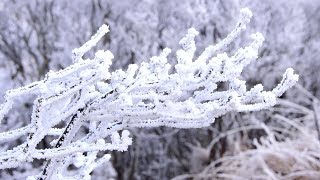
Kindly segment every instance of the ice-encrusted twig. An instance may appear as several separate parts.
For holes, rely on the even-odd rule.
[[[144,62],[139,66],[134,64],[130,65],[126,71],[120,70],[110,73],[109,69],[113,56],[111,52],[100,50],[96,52],[94,59],[83,60],[83,55],[87,52],[109,31],[108,26],[103,25],[91,39],[81,47],[73,51],[74,64],[57,72],[50,71],[43,80],[24,87],[7,92],[5,103],[0,106],[0,117],[8,113],[13,104],[14,99],[32,93],[37,96],[33,108],[31,123],[25,127],[0,134],[0,140],[5,141],[28,134],[27,141],[11,150],[0,153],[0,168],[10,168],[18,166],[20,162],[31,161],[35,159],[48,159],[38,179],[48,179],[52,177],[63,177],[68,163],[72,163],[76,157],[85,156],[77,154],[83,152],[99,152],[107,150],[126,150],[131,143],[131,139],[126,129],[134,127],[152,127],[165,126],[179,128],[197,128],[209,126],[217,118],[231,111],[256,111],[274,106],[277,98],[297,82],[298,78],[291,68],[286,71],[280,84],[271,91],[264,91],[261,83],[247,91],[245,81],[240,79],[241,72],[247,65],[258,58],[258,51],[264,40],[262,34],[258,33],[252,35],[252,41],[248,46],[238,49],[235,54],[230,56],[226,53],[215,54],[234,40],[244,30],[252,15],[250,9],[242,9],[240,20],[235,29],[223,40],[215,46],[210,46],[194,61],[196,47],[194,39],[199,33],[193,28],[189,29],[186,36],[179,43],[182,47],[176,54],[178,63],[174,66],[176,73],[170,73],[171,66],[167,60],[168,54],[172,51],[166,47],[159,56],[152,57],[149,62]],[[48,135],[58,136],[52,143],[53,147],[42,150],[36,148],[38,143],[42,141]],[[90,125],[88,134],[81,138],[74,138],[79,129],[86,123]],[[89,174],[88,166],[78,164],[85,174]],[[228,88],[224,90],[218,90],[219,83],[224,83]],[[65,127],[57,129],[56,125],[64,121]],[[112,142],[102,144],[97,142],[109,140],[110,136]],[[122,130],[122,137],[117,133]]]
[[[92,36],[90,40],[88,41],[83,45],[79,48],[77,48],[72,51],[73,55],[72,59],[73,59],[74,62],[77,62],[82,59],[83,55],[95,46],[98,42],[105,34],[109,32],[109,27],[106,25],[102,25],[99,29],[97,33],[93,36]]]
[[[250,21],[252,14],[251,10],[247,8],[244,8],[240,10],[240,18],[237,24],[235,29],[224,39],[222,41],[215,45],[211,45],[207,47],[203,53],[198,57],[197,61],[201,62],[206,61],[213,56],[216,52],[229,45],[234,39],[240,35],[240,33],[246,29],[246,27]]]

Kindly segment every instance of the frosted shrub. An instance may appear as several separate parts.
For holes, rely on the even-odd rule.
[[[253,146],[248,145],[245,138],[237,141],[233,141],[235,148],[230,148],[228,152],[222,157],[213,161],[199,173],[195,174],[185,174],[175,177],[174,180],[189,179],[270,179],[274,180],[281,179],[319,179],[320,175],[320,163],[319,161],[320,153],[319,131],[313,122],[318,121],[317,117],[319,112],[316,104],[312,105],[312,103],[320,103],[316,97],[304,96],[304,92],[300,92],[303,97],[305,102],[308,102],[307,106],[303,106],[301,100],[298,104],[285,100],[280,100],[279,105],[288,110],[286,115],[295,114],[290,120],[282,115],[287,112],[283,110],[281,111],[274,110],[271,116],[265,116],[266,119],[270,117],[273,121],[266,125],[262,119],[252,120],[256,123],[247,124],[220,134],[219,137],[214,138],[208,147],[204,148],[206,150],[212,148],[213,144],[218,143],[219,139],[229,136],[229,137],[236,136],[237,133],[242,132],[244,135],[252,130],[262,130],[266,134],[258,139],[249,140]],[[255,118],[253,115],[251,119]]]
[[[297,82],[298,77],[289,67],[284,74],[282,81],[272,91],[265,91],[260,83],[247,91],[245,81],[240,79],[243,68],[258,58],[258,51],[264,39],[261,33],[252,34],[252,42],[246,47],[238,49],[231,57],[226,53],[220,53],[223,48],[229,45],[246,27],[252,15],[250,9],[242,9],[240,19],[234,30],[223,40],[215,46],[208,46],[198,58],[194,58],[196,47],[194,39],[199,33],[193,28],[189,29],[186,36],[178,43],[183,47],[176,52],[177,63],[171,73],[172,66],[167,61],[167,57],[171,51],[168,47],[158,56],[152,57],[149,62],[144,62],[139,66],[131,63],[126,71],[120,69],[112,73],[108,71],[114,55],[109,51],[100,50],[96,52],[94,59],[83,59],[83,55],[91,49],[109,30],[107,25],[103,25],[93,37],[81,47],[73,50],[73,64],[66,68],[57,72],[50,71],[42,81],[35,82],[24,87],[8,91],[5,96],[5,101],[0,108],[0,115],[1,119],[8,113],[14,103],[19,97],[32,94],[36,96],[34,102],[31,122],[27,126],[1,133],[0,141],[5,142],[12,141],[25,135],[29,135],[24,142],[10,149],[4,150],[0,155],[0,169],[17,167],[24,162],[31,162],[35,159],[47,159],[42,171],[39,175],[28,178],[51,179],[89,179],[94,168],[109,160],[111,156],[104,151],[125,151],[132,142],[128,129],[134,127],[152,127],[165,126],[179,128],[199,128],[209,126],[215,119],[229,112],[257,111],[276,105],[276,98],[280,96]],[[51,147],[42,150],[36,146],[44,139],[51,139]],[[225,91],[219,88],[222,82],[228,87]]]

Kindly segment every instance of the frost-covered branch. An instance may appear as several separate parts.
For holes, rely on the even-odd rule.
[[[159,56],[152,57],[149,62],[144,62],[139,66],[131,63],[126,71],[119,69],[112,73],[108,71],[113,57],[112,52],[100,50],[96,52],[94,59],[83,59],[83,55],[88,51],[109,31],[108,26],[103,25],[91,39],[81,47],[73,51],[74,64],[57,72],[50,71],[43,80],[17,89],[8,91],[5,97],[5,101],[0,107],[0,115],[1,119],[7,114],[18,97],[33,94],[37,96],[34,102],[32,117],[30,124],[25,127],[0,134],[0,141],[7,141],[24,135],[28,135],[26,142],[0,154],[0,169],[17,167],[21,162],[30,161],[34,159],[48,159],[42,172],[37,178],[46,179],[51,177],[64,178],[68,175],[64,173],[68,165],[73,163],[81,155],[89,164],[102,164],[99,160],[95,163],[96,154],[93,153],[109,150],[125,151],[131,143],[131,139],[126,129],[134,127],[152,127],[165,126],[179,128],[199,128],[209,126],[218,117],[232,111],[256,111],[276,105],[276,98],[280,96],[297,82],[298,77],[290,68],[286,71],[280,84],[271,91],[264,91],[261,83],[247,91],[245,80],[241,80],[240,75],[244,67],[258,58],[258,51],[264,39],[261,33],[252,34],[252,41],[248,46],[239,49],[232,55],[221,53],[214,56],[218,51],[232,42],[246,27],[252,15],[250,9],[242,9],[240,19],[235,29],[223,40],[215,46],[209,46],[195,61],[194,54],[196,50],[195,38],[199,33],[193,28],[189,29],[187,35],[178,43],[183,47],[176,52],[177,62],[174,73],[170,73],[171,65],[167,62],[167,57],[171,50],[166,47]],[[38,149],[37,145],[48,135],[58,138],[52,141],[52,147],[47,149]],[[82,177],[86,177],[92,170],[86,163],[78,164],[78,168]],[[80,128],[89,123],[88,133],[77,139],[75,137]],[[226,90],[219,89],[221,84],[227,86]],[[122,131],[122,136],[119,135],[118,131]],[[102,161],[109,160],[106,156]],[[62,129],[61,124],[66,124]]]

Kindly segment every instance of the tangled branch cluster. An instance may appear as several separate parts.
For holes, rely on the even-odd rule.
[[[9,112],[15,100],[22,96],[32,94],[37,97],[34,102],[31,123],[25,127],[1,133],[0,138],[2,142],[11,141],[25,135],[29,135],[25,142],[13,148],[0,153],[0,169],[17,167],[20,163],[37,159],[47,159],[41,174],[30,178],[46,179],[51,178],[66,179],[64,178],[79,179],[90,178],[91,171],[97,166],[110,159],[110,155],[102,152],[107,151],[125,151],[132,142],[127,129],[133,127],[152,127],[165,126],[179,128],[197,128],[209,126],[217,118],[231,111],[255,111],[268,108],[276,104],[276,98],[280,96],[297,82],[298,77],[289,67],[284,74],[282,81],[272,91],[264,91],[261,83],[247,91],[245,81],[240,79],[240,75],[244,67],[258,58],[258,51],[264,39],[260,33],[253,34],[251,43],[246,47],[238,49],[234,55],[229,56],[225,53],[218,53],[231,43],[246,27],[252,15],[250,9],[242,9],[240,19],[234,30],[223,40],[215,46],[208,46],[198,58],[194,58],[196,47],[194,39],[199,33],[193,28],[189,29],[187,35],[178,43],[183,47],[176,52],[177,63],[171,73],[172,66],[166,60],[171,50],[166,47],[159,56],[152,57],[149,62],[145,62],[140,65],[131,64],[126,71],[118,70],[112,73],[108,71],[113,57],[112,52],[100,50],[96,52],[94,59],[83,59],[83,55],[87,52],[109,31],[108,26],[103,25],[91,39],[81,47],[73,51],[74,64],[57,72],[50,71],[42,81],[35,82],[24,87],[8,91],[5,97],[5,101],[0,107],[0,114],[1,120]],[[50,148],[40,149],[36,147],[43,139],[54,136]],[[219,84],[224,83],[228,86],[227,90],[219,90]],[[82,126],[88,129],[86,134],[79,133]],[[76,168],[67,170],[70,165],[74,165]]]

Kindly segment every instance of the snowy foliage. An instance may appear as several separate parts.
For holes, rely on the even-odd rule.
[[[274,106],[277,98],[297,82],[298,77],[289,67],[284,74],[282,81],[272,91],[265,91],[260,83],[247,91],[245,81],[240,79],[240,75],[244,67],[258,58],[258,51],[264,39],[261,33],[252,34],[252,42],[246,47],[238,49],[231,57],[226,53],[216,53],[227,46],[246,29],[252,15],[250,9],[242,9],[239,21],[234,29],[225,39],[213,46],[208,46],[198,58],[194,58],[196,47],[194,39],[199,33],[193,28],[189,29],[187,35],[178,43],[183,47],[176,52],[177,63],[172,70],[167,58],[171,50],[166,47],[159,56],[152,57],[149,62],[144,62],[139,66],[131,63],[126,71],[120,69],[112,73],[109,70],[113,56],[112,52],[102,50],[96,51],[94,59],[83,59],[83,55],[95,46],[98,41],[109,31],[108,26],[103,25],[91,39],[79,48],[73,50],[73,64],[66,68],[57,72],[51,71],[47,73],[44,79],[16,89],[7,91],[4,102],[0,107],[0,117],[3,118],[9,111],[14,103],[19,97],[31,94],[37,96],[34,101],[31,122],[27,126],[1,133],[0,138],[2,142],[11,141],[24,135],[28,135],[26,141],[10,149],[0,152],[0,169],[17,167],[23,162],[31,162],[35,159],[47,159],[42,171],[37,177],[41,179],[53,178],[62,179],[68,178],[75,179],[88,179],[93,169],[110,159],[110,154],[98,155],[102,151],[125,151],[132,142],[128,129],[134,127],[152,127],[165,126],[179,128],[197,128],[209,126],[216,118],[231,112],[256,111]],[[51,148],[40,149],[36,146],[44,139],[50,137],[55,137],[51,142]],[[75,139],[75,135],[80,132],[82,126],[88,126],[88,131]],[[70,165],[76,166],[73,170],[67,170]],[[224,85],[228,88],[222,91],[220,85]],[[66,125],[61,127],[61,123]]]

